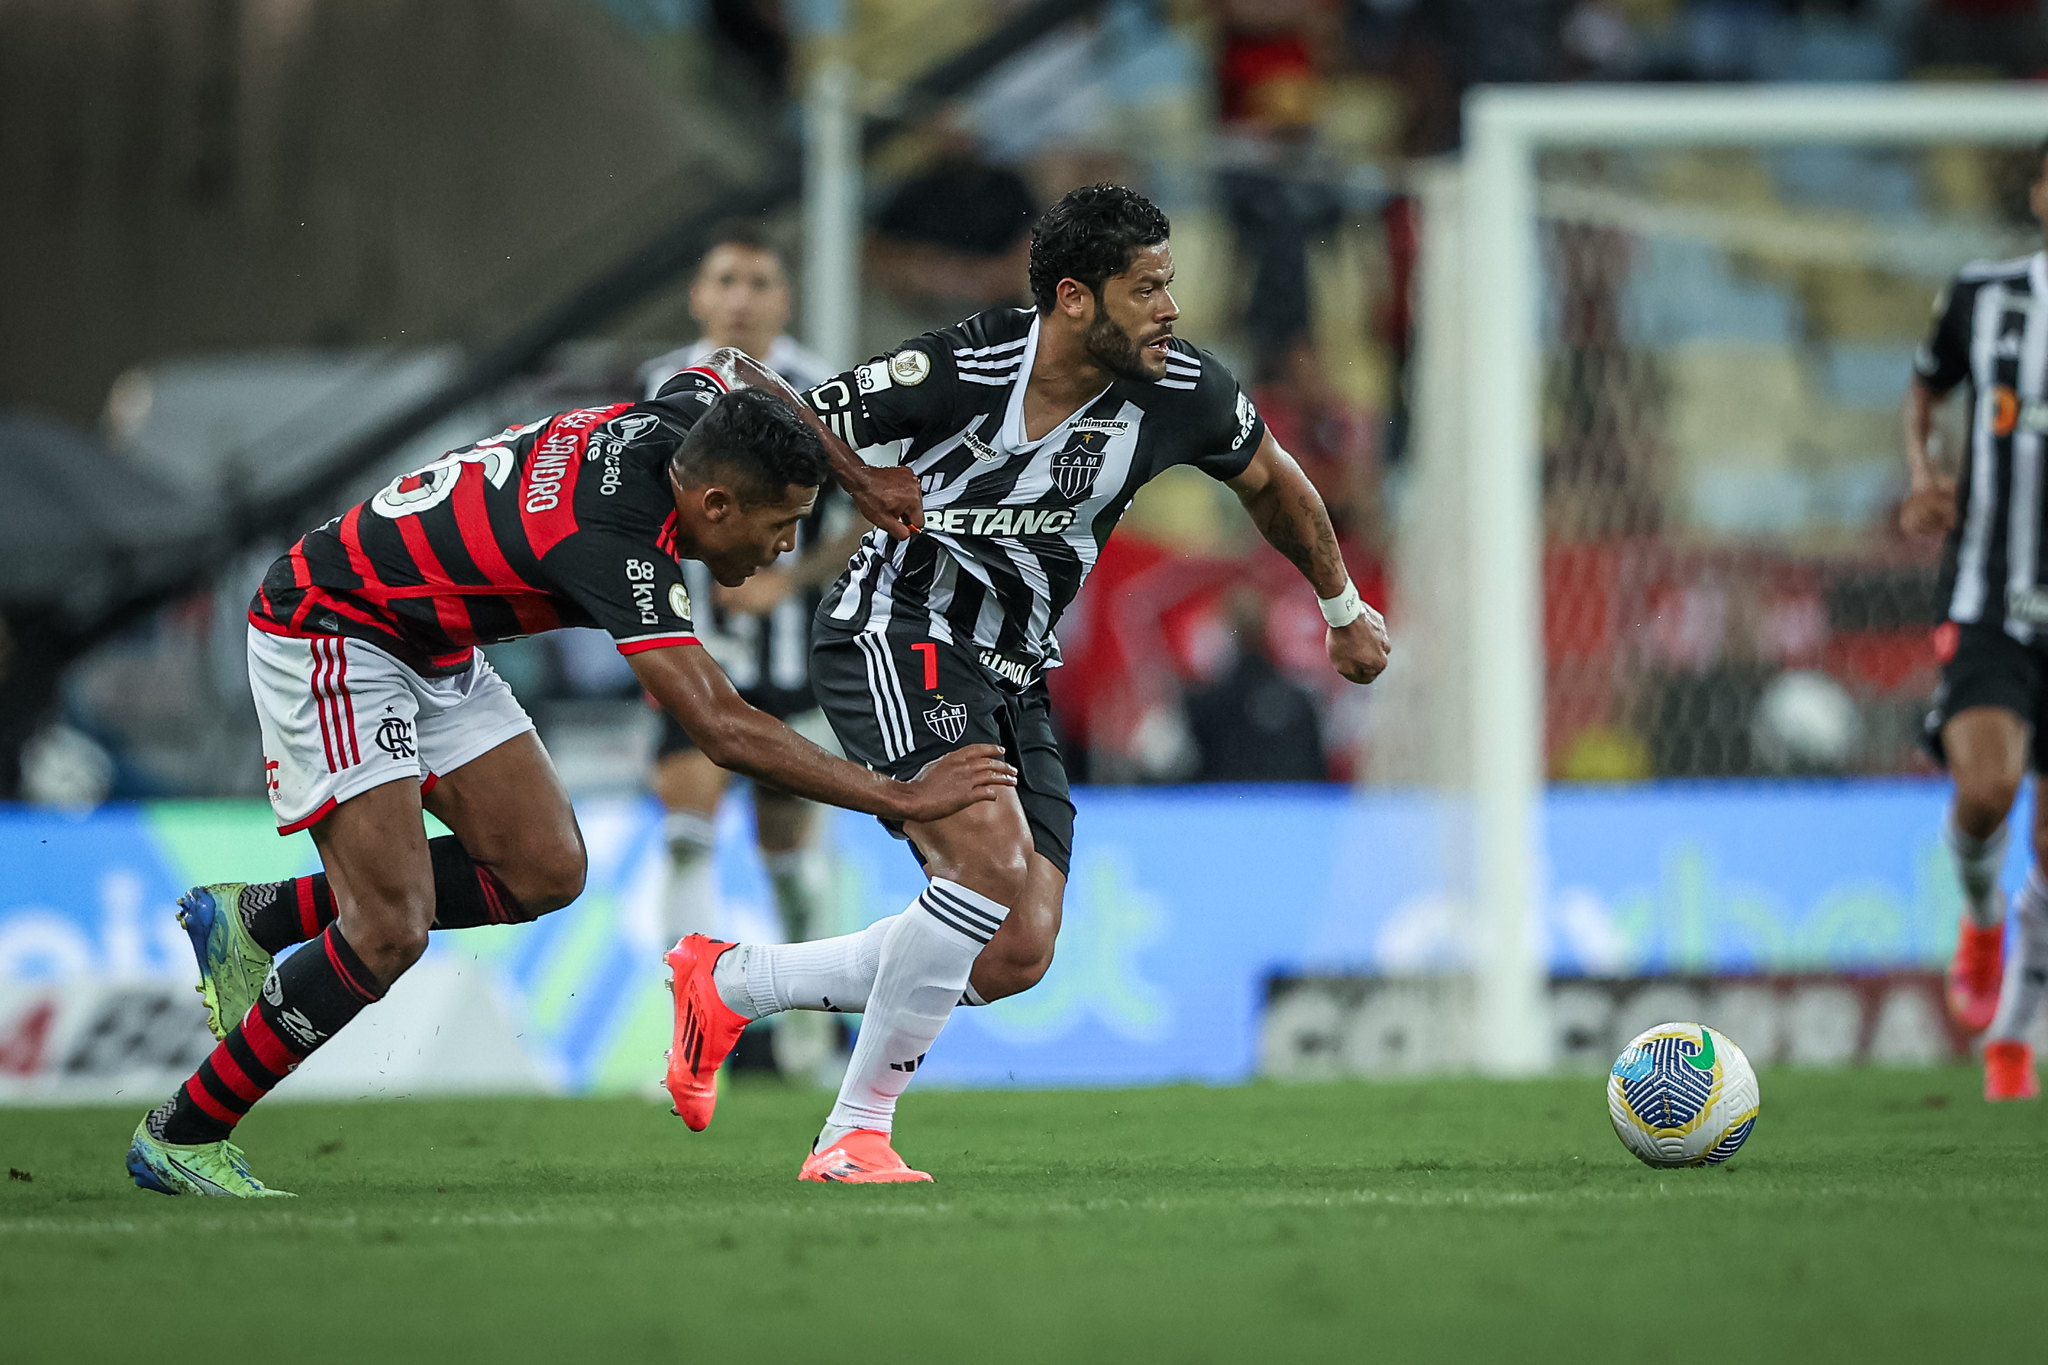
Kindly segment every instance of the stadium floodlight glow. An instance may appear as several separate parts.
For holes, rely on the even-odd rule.
[[[1455,413],[1419,413],[1418,421],[1437,424],[1437,449],[1449,438],[1462,447],[1462,472],[1444,483],[1463,501],[1465,658],[1475,661],[1464,687],[1461,760],[1471,799],[1472,894],[1476,910],[1476,1061],[1483,1070],[1522,1075],[1548,1066],[1550,1040],[1537,914],[1547,879],[1540,852],[1543,767],[1542,506],[1539,431],[1541,365],[1537,155],[1559,148],[1754,147],[1817,144],[2033,143],[2048,134],[2048,92],[2035,87],[1978,85],[1832,85],[1759,87],[1481,88],[1465,104],[1466,149],[1455,196],[1440,195],[1462,221],[1456,303],[1423,306],[1423,394],[1446,394],[1430,371],[1454,363],[1462,374]],[[1433,310],[1436,328],[1458,334],[1429,341]]]

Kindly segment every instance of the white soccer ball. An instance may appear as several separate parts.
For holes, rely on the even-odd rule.
[[[1720,1032],[1696,1023],[1667,1023],[1644,1031],[1620,1053],[1608,1078],[1608,1105],[1612,1123],[1623,1144],[1646,1165],[1665,1168],[1718,1164],[1731,1158],[1748,1138],[1760,1111],[1759,1088],[1756,1073],[1739,1047]]]
[[[1757,757],[1767,768],[1779,772],[1813,774],[1840,773],[1852,765],[1862,741],[1862,719],[1856,701],[1843,685],[1822,671],[1794,670],[1779,674],[1763,689],[1752,723],[1752,743]]]

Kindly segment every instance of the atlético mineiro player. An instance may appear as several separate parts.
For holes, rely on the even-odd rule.
[[[315,1050],[381,996],[424,950],[430,930],[529,920],[573,902],[584,885],[586,854],[572,809],[531,721],[476,646],[572,625],[607,629],[648,692],[717,764],[802,796],[894,819],[934,821],[993,798],[1016,779],[994,744],[956,751],[905,782],[837,758],[742,701],[696,639],[680,559],[701,560],[720,584],[734,587],[787,550],[827,475],[835,471],[863,514],[889,534],[911,534],[920,496],[907,471],[867,469],[778,378],[736,351],[720,351],[668,382],[652,400],[561,413],[443,456],[305,536],[271,568],[249,611],[248,663],[263,739],[269,794],[281,833],[310,829],[325,872],[287,882],[196,887],[181,900],[180,919],[194,942],[215,1050],[185,1084],[137,1125],[126,1162],[137,1186],[166,1193],[245,1197],[279,1194],[253,1177],[231,1136],[240,1117]],[[421,812],[433,812],[453,834],[428,839]],[[308,945],[279,963],[272,957],[296,942]]]
[[[813,630],[812,685],[845,752],[879,771],[909,774],[940,753],[998,742],[1020,772],[1015,789],[941,820],[892,824],[911,844],[930,880],[911,906],[854,934],[802,944],[728,944],[691,934],[671,952],[678,1035],[691,1045],[672,1050],[667,1085],[689,1127],[702,1130],[716,1109],[715,1070],[750,1021],[791,1009],[861,1011],[863,1024],[837,1100],[800,1169],[800,1180],[857,1183],[926,1181],[893,1147],[895,1105],[958,1004],[980,1005],[1033,987],[1053,961],[1076,816],[1052,726],[1044,671],[1060,663],[1055,629],[1139,488],[1173,466],[1190,466],[1231,487],[1259,533],[1294,564],[1322,602],[1329,662],[1349,682],[1370,683],[1388,664],[1386,625],[1353,585],[1320,496],[1220,360],[1177,337],[1168,219],[1146,198],[1121,185],[1070,190],[1038,220],[1028,262],[1034,308],[993,310],[923,336],[810,390],[809,402],[842,438],[864,448],[901,439],[924,492],[923,534],[893,541],[872,532],[820,607]]]

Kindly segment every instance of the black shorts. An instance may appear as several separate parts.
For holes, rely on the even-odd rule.
[[[818,707],[818,703],[810,687],[795,689],[763,688],[739,690],[740,698],[750,705],[780,720],[786,721]],[[661,734],[656,753],[657,761],[678,753],[695,751],[698,747],[672,715],[661,710]]]
[[[1066,769],[1055,740],[1046,686],[1036,672],[1013,661],[994,660],[1008,669],[1010,677],[983,663],[978,648],[933,641],[923,635],[891,632],[842,636],[820,633],[812,643],[811,680],[818,702],[850,759],[889,776],[907,781],[933,760],[962,746],[997,743],[1019,771],[1018,794],[1037,851],[1065,874],[1069,869],[1074,815]],[[891,833],[903,838],[899,823],[884,820]]]
[[[1923,743],[1938,765],[1948,766],[1940,732],[1952,717],[1974,707],[1992,706],[2008,710],[2032,727],[2032,766],[2037,773],[2048,773],[2048,650],[2017,641],[1998,627],[1950,623],[1937,632],[1938,647],[1953,643],[1953,653],[1946,658],[1931,709],[1924,723]]]

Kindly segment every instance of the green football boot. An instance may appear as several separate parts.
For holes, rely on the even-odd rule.
[[[295,1197],[290,1192],[266,1187],[250,1173],[242,1150],[229,1140],[190,1145],[168,1143],[149,1134],[147,1115],[134,1133],[126,1158],[126,1166],[137,1188],[173,1195],[240,1198]]]
[[[209,1028],[215,1039],[224,1039],[258,998],[274,958],[251,938],[243,924],[240,902],[249,884],[227,883],[192,888],[179,901],[178,921],[187,933],[196,956],[201,980],[197,988],[205,1003]]]

